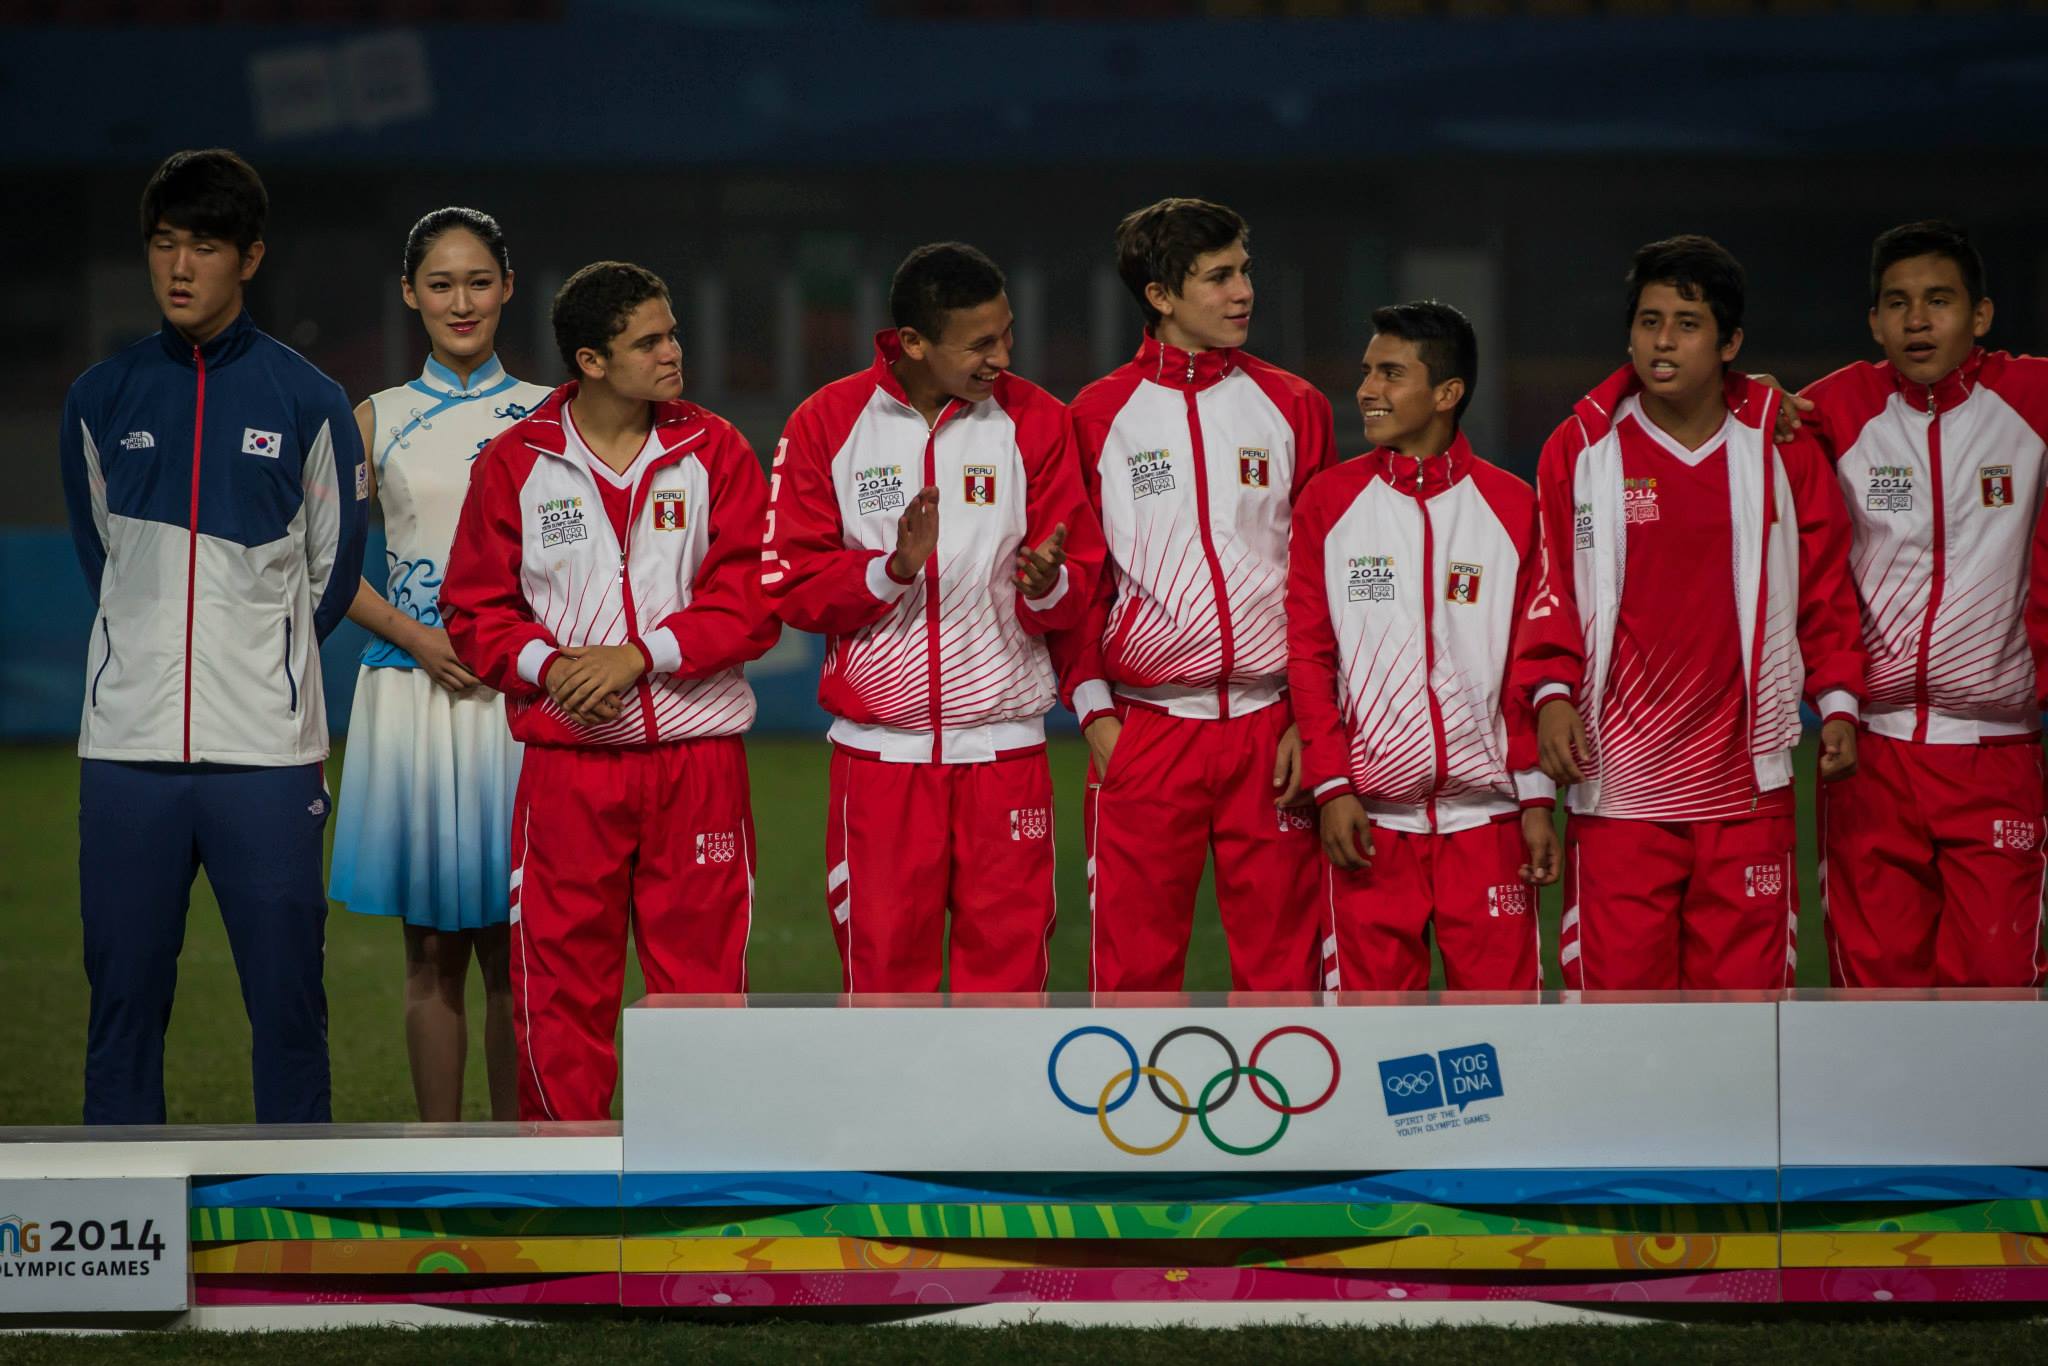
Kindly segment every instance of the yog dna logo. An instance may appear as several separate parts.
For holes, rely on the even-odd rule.
[[[1258,1040],[1243,1063],[1233,1043],[1218,1031],[1197,1024],[1175,1028],[1160,1036],[1141,1067],[1135,1047],[1122,1033],[1104,1026],[1088,1025],[1072,1029],[1053,1046],[1047,1062],[1047,1078],[1054,1096],[1068,1109],[1083,1116],[1094,1115],[1105,1138],[1118,1150],[1137,1156],[1152,1156],[1171,1150],[1185,1134],[1192,1116],[1215,1149],[1238,1156],[1252,1156],[1271,1150],[1287,1132],[1292,1117],[1320,1110],[1335,1095],[1342,1074],[1338,1052],[1326,1037],[1308,1026],[1291,1025],[1275,1028]],[[1321,1047],[1328,1056],[1328,1080],[1319,1096],[1296,1106],[1288,1089],[1273,1072],[1259,1066],[1267,1046],[1287,1035],[1302,1035]],[[1110,1074],[1091,1105],[1071,1097],[1061,1084],[1059,1070],[1062,1054],[1078,1039],[1091,1035],[1105,1037],[1122,1050],[1128,1065]],[[1165,1140],[1151,1145],[1134,1144],[1115,1130],[1109,1118],[1136,1096],[1140,1077],[1146,1078],[1152,1098],[1179,1120]],[[1252,1099],[1279,1118],[1276,1128],[1262,1141],[1239,1146],[1217,1135],[1210,1118],[1237,1097],[1241,1079],[1248,1079]],[[1219,1047],[1228,1063],[1209,1078],[1192,1101],[1186,1084],[1159,1065],[1168,1046],[1184,1036],[1202,1036]]]

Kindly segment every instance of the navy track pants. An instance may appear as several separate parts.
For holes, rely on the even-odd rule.
[[[330,1084],[323,977],[325,900],[322,875],[323,831],[329,806],[321,764],[264,768],[84,761],[80,789],[80,879],[85,968],[91,992],[83,1109],[86,1124],[163,1124],[166,1116],[162,1063],[192,883],[203,865],[221,908],[252,1032],[255,1115],[264,1123],[328,1123]]]

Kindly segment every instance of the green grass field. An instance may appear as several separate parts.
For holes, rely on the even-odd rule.
[[[0,749],[0,824],[14,853],[0,865],[0,1042],[0,1125],[73,1124],[80,1116],[87,1003],[77,908],[77,759],[69,745]],[[823,906],[823,839],[827,750],[822,741],[765,739],[749,742],[760,852],[749,974],[759,992],[837,991],[839,967]],[[336,1121],[382,1121],[414,1118],[401,1023],[401,953],[398,926],[387,919],[354,915],[337,906],[329,916],[326,967]],[[194,890],[167,1053],[169,1116],[173,1122],[246,1122],[253,1118],[248,1073],[249,1035],[219,914],[203,878]],[[1056,788],[1060,919],[1052,944],[1052,989],[1077,991],[1086,987],[1087,907],[1079,815],[1086,749],[1070,739],[1051,748]],[[1803,984],[1824,985],[1817,897],[1813,886],[1810,745],[1799,752]],[[1191,990],[1227,989],[1228,969],[1213,900],[1205,885],[1197,915],[1186,985]],[[479,1028],[472,1029],[464,1116],[487,1119]],[[1544,899],[1546,981],[1556,986],[1556,889]],[[637,967],[629,969],[628,1001],[641,990]],[[338,787],[340,750],[330,761],[330,784]]]

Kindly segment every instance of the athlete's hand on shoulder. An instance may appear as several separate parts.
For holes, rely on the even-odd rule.
[[[1353,870],[1369,869],[1375,856],[1370,818],[1359,798],[1348,792],[1331,799],[1320,808],[1321,840],[1325,854],[1333,865],[1340,869]]]
[[[1296,804],[1301,794],[1302,760],[1302,746],[1298,726],[1290,724],[1284,732],[1277,745],[1272,780],[1273,787],[1278,790],[1275,800],[1276,807],[1285,807]]]
[[[623,644],[568,647],[548,670],[546,680],[547,690],[570,716],[585,726],[616,718],[622,708],[618,695],[646,672],[646,661],[637,645]]]
[[[1583,722],[1575,705],[1566,698],[1554,697],[1543,703],[1537,717],[1539,749],[1539,768],[1560,786],[1584,780],[1583,764],[1591,761],[1592,753]]]
[[[436,685],[452,693],[460,694],[480,685],[481,680],[463,665],[453,648],[445,629],[419,624],[416,633],[402,645]]]
[[[1020,593],[1027,599],[1039,599],[1051,592],[1058,581],[1058,576],[1065,557],[1063,547],[1067,532],[1065,523],[1057,524],[1049,537],[1034,550],[1026,543],[1019,546],[1016,559],[1016,582]]]
[[[939,489],[935,486],[925,486],[910,502],[899,519],[896,549],[890,557],[886,570],[899,582],[909,582],[920,572],[936,550],[939,536]]]
[[[1771,374],[1750,374],[1752,380],[1784,395],[1786,401],[1780,404],[1776,416],[1773,438],[1776,443],[1783,444],[1792,440],[1802,426],[1802,415],[1814,409],[1814,402],[1787,389]]]
[[[1840,717],[1824,722],[1820,737],[1819,777],[1824,780],[1831,781],[1854,775],[1858,762],[1858,736],[1854,723]]]
[[[1114,715],[1104,715],[1088,725],[1083,734],[1089,747],[1096,778],[1098,783],[1106,776],[1114,749],[1120,737],[1123,722]]]
[[[1559,846],[1552,811],[1549,807],[1529,807],[1521,811],[1521,832],[1528,860],[1519,870],[1522,880],[1535,886],[1546,886],[1557,882],[1560,872]]]

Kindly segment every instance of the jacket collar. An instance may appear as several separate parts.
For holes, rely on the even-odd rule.
[[[529,447],[542,453],[566,458],[568,413],[567,406],[579,389],[579,381],[569,381],[555,389],[520,423],[521,437]],[[702,410],[684,400],[663,401],[655,405],[653,431],[661,447],[657,460],[665,459],[680,448],[692,444],[702,429]]]
[[[484,364],[470,375],[466,384],[460,380],[454,371],[439,362],[430,354],[416,383],[418,387],[426,389],[439,396],[453,398],[467,398],[476,397],[505,379],[504,367],[498,355],[493,353]]]
[[[1141,369],[1144,378],[1164,386],[1199,391],[1219,382],[1239,366],[1239,352],[1231,348],[1192,352],[1163,343],[1148,327],[1132,362]]]
[[[897,402],[923,419],[895,374],[893,364],[903,356],[899,332],[894,328],[885,328],[874,334],[875,356],[869,372],[877,386]],[[941,411],[933,429],[960,413],[967,411],[972,405],[956,397],[951,397]]]
[[[1908,380],[1887,362],[1881,367],[1906,402],[1917,410],[1932,413],[1949,411],[1963,403],[1977,387],[1985,359],[1984,349],[1980,346],[1974,348],[1958,367],[1928,386]]]
[[[233,321],[198,349],[208,369],[214,369],[235,359],[247,350],[259,333],[246,308],[239,312]],[[159,338],[167,354],[173,359],[188,367],[194,366],[194,347],[166,318],[160,325]]]
[[[1577,402],[1572,410],[1583,426],[1589,440],[1598,440],[1612,429],[1615,412],[1627,398],[1640,393],[1642,385],[1632,365],[1624,365]],[[1768,420],[1774,391],[1749,377],[1746,373],[1731,367],[1724,378],[1724,398],[1728,409],[1739,423],[1752,427],[1761,426]]]
[[[1474,458],[1466,436],[1460,431],[1446,450],[1439,455],[1420,459],[1402,454],[1385,447],[1375,448],[1368,456],[1375,468],[1397,491],[1425,498],[1435,496],[1468,475]]]

